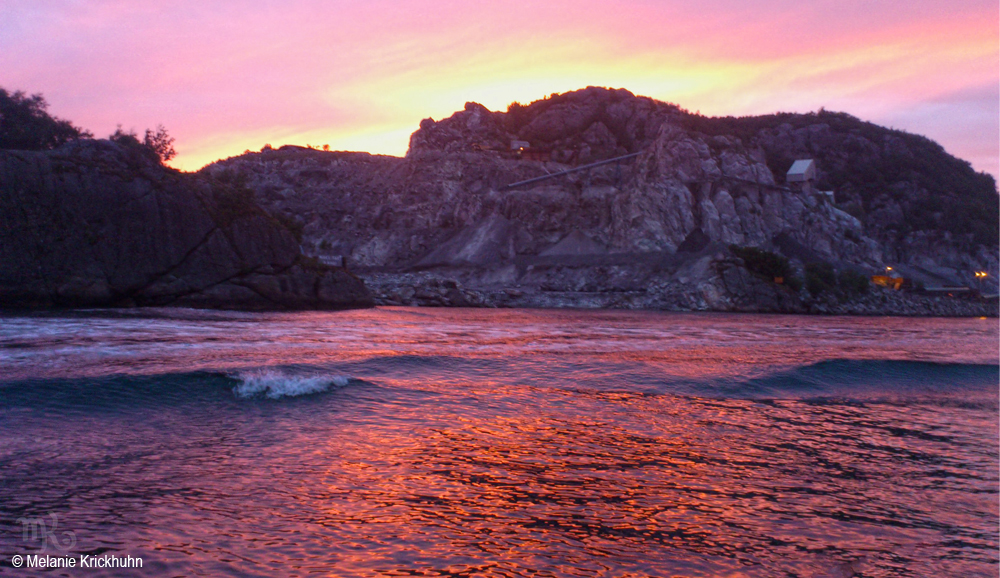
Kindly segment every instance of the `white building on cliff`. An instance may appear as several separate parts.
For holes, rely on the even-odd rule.
[[[833,204],[835,200],[833,191],[819,191],[815,189],[814,184],[817,170],[815,161],[812,159],[799,159],[794,162],[786,174],[786,183],[791,187],[796,186],[800,187],[803,193],[815,196],[818,199]]]
[[[794,162],[786,175],[786,183],[812,183],[816,177],[816,166],[813,159],[801,159]]]

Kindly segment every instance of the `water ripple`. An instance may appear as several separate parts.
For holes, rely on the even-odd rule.
[[[59,530],[74,533],[72,553],[140,555],[150,576],[761,576],[841,577],[996,576],[998,569],[998,397],[986,347],[995,347],[996,330],[930,320],[897,326],[912,355],[898,357],[899,341],[852,356],[859,335],[874,340],[873,320],[779,320],[795,339],[777,333],[767,316],[658,316],[533,312],[460,313],[394,310],[333,315],[262,316],[188,313],[142,320],[131,317],[17,318],[2,325],[4,382],[0,398],[0,553],[37,552],[42,545],[24,540],[18,520],[58,515]],[[249,375],[283,396],[240,397],[233,392]],[[432,327],[427,344],[417,339],[419,326]],[[536,340],[554,326],[566,333]],[[926,356],[931,340],[948,343]],[[283,378],[300,389],[280,389]],[[378,331],[362,327],[378,319]]]

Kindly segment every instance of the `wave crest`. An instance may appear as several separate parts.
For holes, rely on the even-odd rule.
[[[340,388],[348,385],[351,380],[348,376],[338,375],[297,375],[274,369],[258,369],[240,373],[232,377],[240,382],[232,389],[237,397],[243,398],[264,397],[271,399],[278,399],[284,397],[294,397],[325,392],[332,388]]]
[[[980,391],[994,398],[1000,377],[1000,366],[983,364],[947,363],[901,360],[855,360],[837,359],[818,362],[782,371],[766,376],[742,381],[731,386],[734,393],[755,397],[778,397],[843,396],[860,398],[938,395],[960,395],[965,398]]]

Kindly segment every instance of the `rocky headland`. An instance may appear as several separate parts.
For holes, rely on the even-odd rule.
[[[288,227],[256,205],[245,192],[202,175],[185,174],[162,166],[153,154],[112,141],[82,138],[48,151],[0,150],[0,308],[143,306],[182,306],[256,310],[329,309],[371,306],[374,300],[362,281],[341,267],[327,266],[301,254],[298,240]]]
[[[414,133],[405,159],[289,146],[241,155],[205,167],[200,177],[247,193],[257,204],[297,231],[304,254],[331,266],[346,265],[372,288],[377,303],[442,306],[597,307],[691,310],[927,315],[997,315],[996,299],[982,299],[974,294],[995,294],[998,271],[998,196],[995,182],[924,137],[875,126],[842,113],[785,114],[742,118],[708,118],[626,91],[593,87],[496,112],[472,102],[445,120],[425,119]],[[814,159],[818,170],[814,182],[785,183],[785,173],[795,159]],[[876,287],[868,279],[889,269],[908,280],[904,292]],[[974,299],[955,298],[933,288],[969,286]],[[582,171],[572,169],[623,157]]]

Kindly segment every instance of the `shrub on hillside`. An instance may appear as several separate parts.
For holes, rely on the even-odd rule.
[[[791,268],[788,259],[784,256],[754,247],[742,247],[735,245],[730,245],[730,251],[737,257],[743,260],[744,264],[748,270],[765,278],[771,279],[776,278],[791,278]]]
[[[28,95],[20,91],[10,93],[0,87],[0,149],[29,150],[45,150],[54,148],[73,140],[92,137],[91,133],[73,125],[68,121],[51,116],[47,111],[48,104],[41,94]]]
[[[108,139],[136,152],[157,163],[163,163],[173,158],[177,154],[173,146],[174,140],[162,125],[158,125],[156,133],[147,128],[141,141],[134,129],[125,133],[120,124],[114,133],[108,136]]]
[[[806,283],[806,287],[810,294],[814,296],[818,295],[824,292],[836,290],[837,284],[837,276],[831,264],[824,262],[819,263],[810,263],[805,266]]]
[[[864,274],[849,270],[840,271],[838,278],[838,284],[842,291],[849,295],[867,293],[871,285],[870,278]]]
[[[869,277],[861,273],[847,269],[842,270],[838,273],[830,263],[822,262],[810,263],[805,266],[806,274],[806,287],[811,295],[816,296],[827,292],[836,294],[842,299],[865,293],[869,290],[870,284]]]

